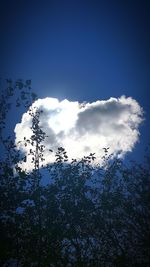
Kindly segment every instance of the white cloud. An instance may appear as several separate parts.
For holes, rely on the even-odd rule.
[[[32,106],[44,111],[40,116],[40,126],[47,136],[43,144],[47,147],[44,153],[45,159],[44,164],[55,161],[49,149],[57,150],[57,148],[61,146],[65,148],[70,159],[75,158],[80,158],[91,153],[96,152],[97,162],[102,162],[103,148],[105,147],[109,147],[109,154],[113,153],[113,155],[120,157],[124,156],[126,152],[131,151],[138,140],[139,136],[139,132],[138,128],[142,120],[143,111],[137,101],[130,97],[123,96],[119,98],[111,98],[108,100],[101,100],[91,103],[86,103],[72,102],[67,100],[59,101],[58,99],[52,98],[38,99]],[[31,146],[26,147],[21,143],[17,144],[19,141],[23,141],[24,137],[30,139],[32,132],[31,128],[32,123],[32,119],[28,112],[23,114],[21,123],[18,123],[15,128],[16,142],[19,150],[20,149],[27,155]],[[28,162],[23,163],[25,168],[29,170],[33,167],[31,163],[31,157],[28,155]]]

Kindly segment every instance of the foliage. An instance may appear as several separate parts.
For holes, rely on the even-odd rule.
[[[74,158],[69,164],[67,153],[64,148],[60,147],[55,152],[51,150],[55,155],[55,163],[46,165],[45,169],[39,167],[39,163],[44,161],[43,153],[45,148],[41,142],[46,138],[45,134],[39,125],[41,110],[30,110],[30,114],[32,118],[32,130],[33,134],[30,140],[24,139],[24,145],[30,144],[33,148],[29,151],[32,156],[33,171],[29,173],[23,170],[18,163],[22,157],[16,149],[13,138],[9,137],[5,138],[4,133],[7,120],[7,115],[11,107],[11,99],[15,94],[15,90],[17,90],[17,98],[15,103],[18,108],[24,104],[24,107],[29,108],[36,97],[31,88],[31,81],[27,80],[24,84],[23,80],[19,80],[13,85],[12,80],[7,80],[7,85],[6,89],[2,91],[0,102],[1,114],[1,130],[0,135],[3,148],[4,154],[0,162],[0,173],[1,177],[0,184],[1,212],[1,233],[0,256],[1,266],[10,266],[14,263],[15,266],[63,267],[82,266],[104,266],[108,267],[131,266],[149,266],[150,262],[149,255],[150,212],[149,201],[150,177],[150,158],[148,153],[143,164],[133,163],[127,166],[122,162],[116,159],[110,162],[106,153],[104,157],[105,168],[95,167],[91,164],[95,159],[95,154],[92,153],[88,156],[78,161]],[[43,182],[43,174],[50,180],[46,186]]]

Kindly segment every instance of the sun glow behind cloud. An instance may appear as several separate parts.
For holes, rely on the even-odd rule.
[[[49,149],[56,151],[59,146],[64,147],[70,159],[75,158],[79,159],[91,153],[96,153],[97,162],[102,162],[103,150],[104,147],[109,147],[109,154],[113,154],[114,156],[123,157],[125,153],[132,150],[139,137],[139,126],[142,121],[143,110],[137,102],[137,101],[130,97],[123,96],[119,98],[111,98],[107,100],[101,100],[91,103],[86,103],[72,102],[68,100],[59,101],[57,98],[51,98],[39,99],[34,102],[32,106],[44,111],[40,116],[40,126],[47,136],[43,143],[46,148],[44,154],[45,160],[44,164],[50,163],[54,161],[54,156],[49,151]],[[30,139],[32,132],[31,130],[32,120],[28,110],[22,117],[21,123],[16,124],[15,130],[17,147],[27,155],[29,152],[30,146],[25,147],[20,141],[23,141],[24,137]],[[32,170],[33,166],[29,155],[26,163],[22,163],[22,166],[28,170]]]

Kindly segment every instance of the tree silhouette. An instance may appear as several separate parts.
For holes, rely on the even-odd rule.
[[[149,253],[150,213],[149,200],[150,178],[150,158],[148,152],[142,164],[134,162],[125,165],[121,160],[115,159],[110,161],[107,155],[108,148],[104,148],[104,166],[94,165],[95,156],[94,152],[79,160],[73,159],[70,163],[65,148],[58,147],[57,151],[50,150],[55,157],[55,162],[42,167],[45,147],[42,142],[47,138],[40,126],[40,117],[43,111],[30,107],[37,96],[32,92],[31,81],[17,80],[14,84],[9,78],[6,89],[2,90],[0,101],[0,138],[2,155],[0,159],[0,184],[1,218],[0,223],[1,229],[0,260],[1,266],[24,266],[55,267],[90,266],[114,267],[127,266],[148,267],[150,263]],[[32,120],[32,134],[30,139],[24,138],[22,145],[29,147],[29,152],[26,156],[17,150],[13,136],[6,136],[7,120],[7,115],[11,110],[13,102],[17,108],[28,109]],[[27,161],[30,156],[32,167],[30,172],[21,167],[20,161]],[[50,183],[44,184],[42,180],[45,174]]]

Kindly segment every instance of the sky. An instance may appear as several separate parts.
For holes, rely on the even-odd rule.
[[[33,89],[42,100],[47,97],[56,98],[60,101],[66,99],[71,103],[77,102],[81,104],[84,100],[89,103],[95,103],[102,100],[107,102],[110,98],[119,99],[123,95],[137,101],[144,111],[145,120],[140,125],[140,132],[139,143],[135,145],[132,154],[137,158],[143,157],[143,153],[145,146],[149,143],[150,120],[149,96],[150,74],[150,52],[149,54],[150,40],[149,30],[150,22],[149,20],[150,8],[148,1],[136,1],[132,0],[128,1],[91,1],[76,0],[28,1],[6,1],[0,2],[0,25],[1,31],[0,54],[0,78],[10,78],[15,79],[19,78],[26,79],[32,79]]]

